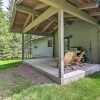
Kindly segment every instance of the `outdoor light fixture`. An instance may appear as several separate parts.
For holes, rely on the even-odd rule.
[[[72,38],[72,35],[70,33],[69,37]]]

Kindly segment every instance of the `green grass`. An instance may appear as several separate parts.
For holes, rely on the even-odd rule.
[[[0,71],[4,70],[9,68],[18,66],[21,62],[21,60],[20,60],[14,59],[16,60],[12,60],[0,61]]]
[[[39,85],[33,84],[33,85],[28,82],[27,82],[19,75],[14,74],[15,79],[14,84],[15,84],[12,88],[13,92],[11,96],[6,99],[7,100],[100,100],[100,72],[96,73],[92,75],[73,83],[66,85],[62,85],[62,86],[55,83],[49,84]],[[1,70],[3,70],[10,67],[14,67],[15,64],[15,66],[18,65],[20,62],[20,60],[11,60],[7,61],[3,61],[1,62],[0,60],[0,66],[3,66],[0,69]],[[10,88],[4,84],[3,83],[3,87]]]
[[[23,90],[24,91],[20,91],[20,93],[17,93],[13,95],[12,100],[100,100],[100,71],[99,73],[95,73],[95,74],[80,80],[81,81],[74,82],[68,85],[63,85],[63,86],[55,84],[50,84],[38,85],[34,85],[28,88]]]

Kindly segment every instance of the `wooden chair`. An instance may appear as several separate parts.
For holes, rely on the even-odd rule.
[[[84,55],[85,55],[85,51],[82,51],[78,56],[74,58],[72,63],[76,64],[82,67],[84,65],[81,60],[82,60]]]
[[[72,58],[73,60],[74,52],[68,51],[69,52],[65,53],[64,59],[64,63],[65,67],[64,65],[65,68],[69,66],[70,67],[71,67],[73,71],[73,68],[71,64]]]
[[[73,68],[71,64],[71,62],[74,56],[74,52],[70,51],[69,50],[66,54],[65,52],[64,61],[64,68],[71,67],[72,71],[73,69]],[[56,61],[57,59],[57,68],[59,65],[59,59],[57,57]]]

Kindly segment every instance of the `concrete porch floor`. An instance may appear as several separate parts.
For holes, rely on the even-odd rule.
[[[59,78],[59,69],[57,67],[57,62],[55,58],[41,58],[37,59],[33,59],[23,60],[23,63],[28,65],[32,67],[37,70],[46,75],[52,79],[56,82],[60,84],[65,84],[81,79],[79,78],[84,78],[86,76],[94,73],[100,71],[100,65],[98,64],[92,64],[84,63],[86,64],[82,67],[81,67],[77,65],[75,65],[73,66],[74,70],[73,70],[70,68],[66,68],[64,72],[64,77],[63,79]]]

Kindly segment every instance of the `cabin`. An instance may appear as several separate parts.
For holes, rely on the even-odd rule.
[[[29,65],[51,78],[56,82],[62,84],[64,84],[72,82],[84,77],[95,72],[100,71],[100,20],[100,4],[99,0],[49,0],[15,0],[14,6],[13,7],[12,18],[10,24],[10,31],[15,33],[18,34],[18,33],[22,34],[22,62],[25,64]],[[52,50],[49,48],[48,52],[44,52],[47,54],[52,53],[52,57],[47,57],[35,59],[30,59],[24,60],[24,34],[28,34],[42,36],[47,37],[43,39],[46,41],[46,39],[51,38],[53,42],[49,41],[48,40],[47,46],[52,46]],[[74,70],[64,68],[64,53],[71,49],[81,49],[86,51],[86,57],[88,61],[83,67],[77,66],[73,66]],[[36,49],[31,51],[39,53],[38,51],[43,49],[45,50],[45,48],[40,49],[38,50],[38,45],[35,41],[33,44],[35,48]],[[39,51],[42,52],[43,55],[43,51]],[[39,42],[40,40],[36,41]],[[91,63],[88,62],[93,62]]]
[[[32,45],[31,49],[32,47],[31,51],[32,55],[31,53],[33,59],[34,58],[45,58],[45,57],[49,58],[49,57],[53,58],[53,52],[54,54],[53,49],[54,51],[53,46],[53,37],[39,36],[38,36],[34,38],[34,35],[31,43]]]

